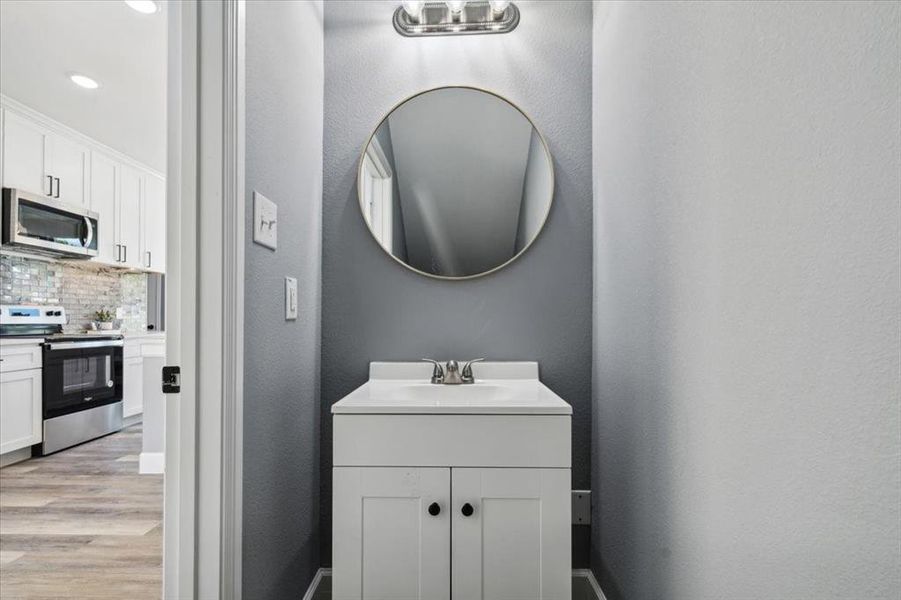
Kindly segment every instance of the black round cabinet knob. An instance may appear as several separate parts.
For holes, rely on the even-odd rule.
[[[466,503],[461,507],[461,512],[463,516],[468,517],[472,515],[474,511],[474,509],[472,505],[468,503]]]
[[[440,511],[440,505],[436,502],[434,502],[430,504],[428,508],[428,512],[431,516],[435,516],[439,515]]]

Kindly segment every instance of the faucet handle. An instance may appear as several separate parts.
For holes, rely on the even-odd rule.
[[[434,367],[431,379],[431,383],[437,384],[443,383],[444,379],[444,371],[441,365],[438,361],[428,358],[423,358],[420,360],[432,363]]]
[[[465,383],[474,383],[474,379],[471,367],[473,363],[484,361],[486,359],[483,357],[481,358],[473,359],[466,362],[462,370],[462,377]]]

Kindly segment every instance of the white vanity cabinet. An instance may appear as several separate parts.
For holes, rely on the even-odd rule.
[[[536,363],[484,363],[475,368],[476,384],[449,386],[428,384],[431,366],[412,363],[372,363],[370,381],[332,407],[334,427],[333,510],[333,598],[343,600],[406,598],[428,600],[550,599],[569,600],[571,593],[571,407],[538,381]]]
[[[0,345],[0,455],[42,442],[42,340],[34,340],[4,340]]]

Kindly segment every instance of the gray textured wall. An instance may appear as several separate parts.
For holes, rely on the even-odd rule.
[[[319,440],[320,300],[322,161],[323,40],[321,2],[248,2],[246,10],[246,194],[245,307],[243,595],[249,599],[301,598],[319,564]],[[278,204],[278,251],[252,244],[252,190],[258,190]],[[284,318],[284,276],[298,278],[298,321],[286,322]]]
[[[586,2],[522,3],[522,22],[513,34],[430,38],[404,38],[394,31],[390,18],[398,2],[327,2],[325,8],[325,103],[322,314],[322,491],[323,563],[330,563],[331,490],[331,405],[366,380],[369,361],[484,356],[494,359],[531,359],[539,361],[542,379],[573,406],[573,486],[589,486],[591,310],[591,123],[590,118],[591,4]],[[450,84],[476,85],[502,94],[522,108],[547,138],[556,163],[556,196],[546,228],[526,254],[508,268],[484,278],[461,282],[448,282],[425,278],[398,265],[375,243],[359,212],[355,181],[359,152],[374,127],[395,103],[423,89]],[[585,552],[577,550],[577,560],[585,560]]]
[[[901,139],[901,6],[897,3],[624,3],[597,5],[594,44],[595,259],[594,500],[592,564],[609,598],[691,600],[733,598],[828,599],[897,599],[901,593],[901,440],[899,373]]]

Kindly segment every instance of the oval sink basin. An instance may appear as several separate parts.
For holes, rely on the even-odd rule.
[[[510,403],[516,400],[517,395],[511,387],[484,383],[462,385],[406,384],[393,387],[392,394],[397,401],[414,403],[433,402],[437,406],[444,404],[452,404],[456,406],[485,406]]]

